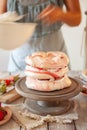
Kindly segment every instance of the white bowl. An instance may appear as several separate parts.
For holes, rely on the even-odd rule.
[[[35,23],[24,23],[10,22],[0,22],[0,48],[7,50],[11,50],[17,48],[23,44],[25,42],[31,38],[31,36],[32,36],[35,29],[36,25]]]

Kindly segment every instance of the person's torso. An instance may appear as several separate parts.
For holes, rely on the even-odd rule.
[[[8,0],[8,11],[15,11],[20,15],[26,14],[24,18],[18,22],[31,22],[29,23],[34,22],[36,22],[36,17],[37,19],[38,13],[39,15],[41,11],[45,9],[48,5],[52,3],[60,7],[63,7],[63,0]],[[62,25],[62,23],[61,22],[57,22],[49,26],[47,26],[40,21],[38,21],[37,24],[37,26],[34,33],[33,37],[40,37],[48,34],[55,31],[56,30],[60,29]]]

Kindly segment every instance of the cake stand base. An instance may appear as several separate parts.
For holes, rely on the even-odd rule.
[[[47,115],[53,115],[54,116],[63,114],[70,110],[70,109],[74,107],[74,103],[75,102],[66,100],[64,101],[51,101],[53,102],[49,101],[50,102],[42,101],[30,100],[28,97],[25,101],[25,105],[28,110],[33,113],[36,114],[44,116]]]

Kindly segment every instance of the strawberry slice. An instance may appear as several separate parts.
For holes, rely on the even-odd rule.
[[[7,79],[5,81],[7,86],[9,86],[11,82],[11,80]]]
[[[7,115],[7,111],[3,110],[3,107],[1,111],[3,112],[4,116]]]
[[[4,114],[1,110],[0,113],[0,121],[4,119]]]

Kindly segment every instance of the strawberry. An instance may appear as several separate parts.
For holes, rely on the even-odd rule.
[[[7,86],[14,84],[19,78],[19,75],[15,75],[17,76],[11,76],[7,79],[5,79],[5,82]]]
[[[3,112],[4,116],[7,115],[7,111],[6,111],[2,109],[1,111]]]
[[[0,113],[0,121],[4,119],[4,114],[1,110]]]
[[[1,91],[0,89],[0,91],[3,92],[2,87],[2,86],[6,87],[11,85],[15,85],[13,84],[19,79],[19,75],[15,75],[17,76],[10,76],[7,78],[1,80],[0,78]],[[5,91],[5,90],[4,89],[4,91]]]
[[[9,86],[11,82],[11,80],[7,79],[5,81],[7,86]]]
[[[7,114],[7,110],[6,112],[1,106],[0,108],[0,121],[4,119],[4,118]]]

